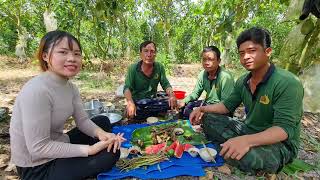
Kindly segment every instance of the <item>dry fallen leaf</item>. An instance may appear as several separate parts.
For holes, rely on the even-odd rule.
[[[225,165],[218,167],[218,171],[225,174],[230,175],[231,175],[231,171],[229,167],[227,167],[229,166],[225,164]]]
[[[0,168],[6,167],[8,165],[9,157],[7,154],[0,154]]]
[[[17,176],[5,176],[5,178],[3,179],[8,180],[19,180],[19,177]]]
[[[213,180],[214,179],[214,175],[212,171],[209,169],[205,169],[206,175],[202,177],[199,178],[199,180]]]
[[[268,174],[267,179],[270,180],[277,180],[277,175],[275,174]]]
[[[18,172],[16,170],[16,166],[13,164],[11,163],[10,162],[4,171],[9,172],[13,171]]]

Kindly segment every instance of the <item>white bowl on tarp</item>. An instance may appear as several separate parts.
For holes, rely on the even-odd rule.
[[[199,152],[199,149],[195,147],[191,148],[190,148],[186,151],[193,157],[194,157],[198,156]]]
[[[120,150],[120,159],[124,159],[128,157],[129,153],[129,152],[128,148],[125,148],[121,147]]]
[[[214,149],[212,148],[202,148],[199,150],[199,154],[202,159],[207,162],[211,162],[215,161],[215,158],[217,154],[217,151]],[[208,154],[208,152],[209,150],[210,154]],[[208,151],[207,150],[205,149],[208,149]]]
[[[111,125],[112,124],[119,122],[122,118],[123,117],[119,114],[115,113],[103,113],[98,115],[107,116],[110,121]]]
[[[159,119],[156,117],[148,117],[146,120],[148,124],[150,124],[158,122]]]

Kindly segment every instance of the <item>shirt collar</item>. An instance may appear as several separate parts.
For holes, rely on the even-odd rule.
[[[50,79],[56,83],[59,84],[63,85],[67,84],[68,80],[67,78],[64,78],[60,76],[55,73],[48,70],[44,73],[50,78],[48,79]]]
[[[136,69],[141,72],[142,72],[142,68],[141,65],[142,67],[142,62],[144,61],[140,60],[137,65]],[[153,68],[155,65],[155,61],[153,64]]]
[[[215,80],[219,78],[218,77],[221,71],[221,67],[219,65],[215,75],[215,78],[211,80]],[[209,74],[206,70],[205,73],[206,71],[206,76],[208,79],[210,78],[208,78]]]
[[[154,76],[155,68],[155,61],[153,64],[153,68],[151,76],[149,77],[144,74],[142,70],[142,62],[144,61],[140,60],[137,65],[136,70],[141,73],[142,73],[142,75],[150,79],[151,78]]]
[[[259,84],[259,85],[262,84],[266,83],[270,78],[273,73],[275,69],[275,67],[273,63],[271,63],[269,68],[268,69],[267,73],[265,74],[262,80]],[[243,83],[247,86],[248,84],[249,86],[249,81],[252,76],[252,75],[251,71],[245,78]]]
[[[141,72],[142,70],[141,71],[142,60],[140,60],[137,65],[136,69]]]

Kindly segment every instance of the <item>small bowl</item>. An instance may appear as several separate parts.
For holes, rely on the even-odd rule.
[[[184,99],[185,97],[186,92],[184,91],[173,91],[176,98],[179,99]]]
[[[122,148],[121,146],[120,151],[120,159],[123,159],[127,158],[129,154],[129,150],[126,148]]]
[[[199,154],[202,159],[207,162],[212,162],[214,161],[217,154],[217,151],[215,149],[211,148],[203,148],[199,150]],[[208,151],[210,152],[210,156],[208,153],[206,149],[208,149]]]
[[[150,124],[158,122],[158,118],[156,117],[148,117],[146,120],[148,124]]]
[[[194,157],[198,156],[199,152],[199,149],[194,147],[195,148],[190,148],[186,151],[193,157]]]

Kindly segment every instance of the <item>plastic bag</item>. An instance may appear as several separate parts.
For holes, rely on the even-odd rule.
[[[57,29],[57,20],[55,18],[55,13],[47,10],[43,13],[44,22],[46,29],[47,32],[52,31]]]

